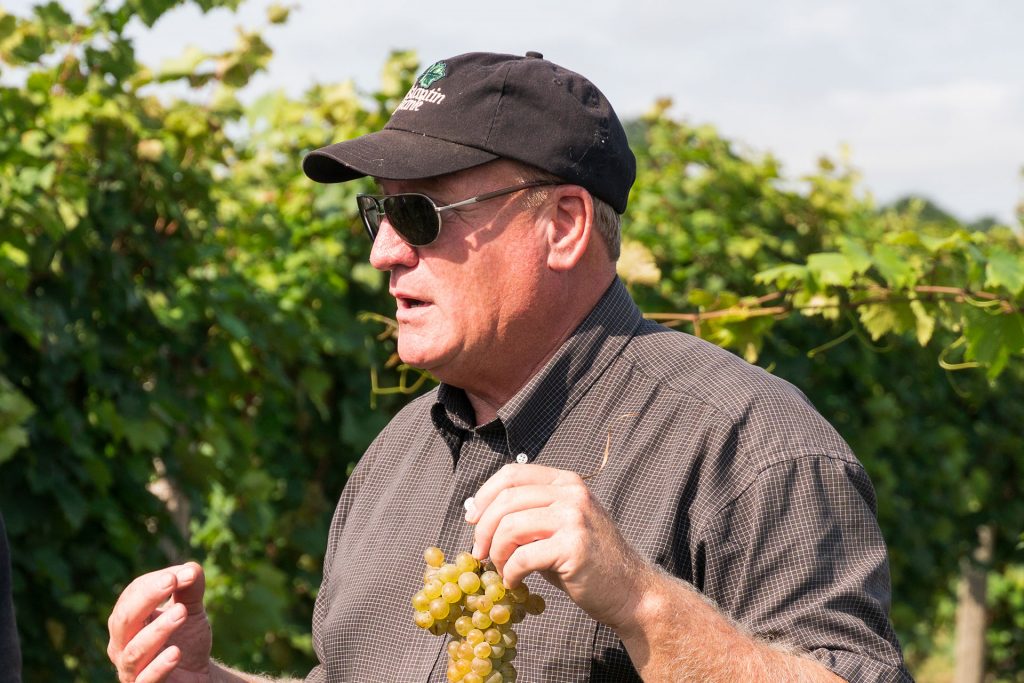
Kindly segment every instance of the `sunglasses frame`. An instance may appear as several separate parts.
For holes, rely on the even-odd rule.
[[[460,208],[523,190],[536,187],[561,185],[561,182],[540,180],[535,180],[489,192],[450,204],[439,206],[429,195],[414,192],[383,195],[357,194],[356,198],[358,210],[364,226],[372,243],[375,239],[378,229],[373,228],[367,214],[371,209],[371,205],[367,204],[366,200],[372,201],[372,210],[376,210],[378,227],[382,218],[387,218],[400,238],[412,247],[427,247],[438,239],[443,224],[441,212]],[[425,199],[433,209],[436,221],[433,237],[428,241],[421,243],[414,243],[403,233],[401,228],[395,225],[387,215],[383,204],[385,200],[400,197],[419,197]]]

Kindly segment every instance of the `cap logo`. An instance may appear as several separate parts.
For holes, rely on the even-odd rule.
[[[447,66],[444,61],[438,61],[433,64],[424,71],[420,76],[418,80],[418,85],[423,88],[429,88],[432,84],[446,76]]]
[[[437,105],[446,99],[440,88],[433,90],[428,90],[429,87],[447,75],[447,64],[443,61],[439,61],[430,66],[420,75],[415,84],[405,96],[395,111],[419,111],[425,102]]]

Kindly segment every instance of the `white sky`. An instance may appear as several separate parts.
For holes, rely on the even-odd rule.
[[[605,92],[623,119],[641,114],[661,95],[674,99],[673,115],[716,126],[725,136],[779,157],[789,178],[812,170],[818,155],[838,156],[841,144],[849,145],[854,166],[862,171],[865,185],[881,203],[909,193],[923,193],[966,221],[989,214],[1015,224],[1015,207],[1024,197],[1024,3],[1016,0],[804,0],[697,2],[693,0],[556,0],[491,3],[450,0],[412,3],[302,0],[286,25],[269,27],[264,36],[276,52],[269,72],[248,86],[252,96],[277,87],[296,95],[313,83],[353,79],[362,90],[375,90],[386,55],[393,49],[415,49],[424,63],[472,50],[511,52],[540,51],[550,60],[586,75]],[[219,9],[204,16],[190,6],[173,10],[148,33],[138,26],[136,47],[142,60],[155,66],[192,44],[212,51],[233,45],[236,26],[261,27],[269,0],[247,0],[237,15]],[[25,13],[29,0],[0,0],[11,12]]]

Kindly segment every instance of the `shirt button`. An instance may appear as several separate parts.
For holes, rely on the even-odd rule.
[[[516,457],[517,463],[522,464],[526,464],[529,459],[526,453],[520,452]]]

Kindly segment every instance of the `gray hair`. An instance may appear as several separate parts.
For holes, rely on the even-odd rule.
[[[621,248],[621,216],[606,202],[596,197],[591,195],[594,207],[594,226],[606,248],[610,259],[614,262],[619,259]],[[512,161],[517,171],[518,181],[525,182],[539,180],[565,184],[564,180],[553,174],[524,163]],[[527,206],[535,208],[543,204],[548,195],[542,187],[538,191],[529,193],[525,199]]]

